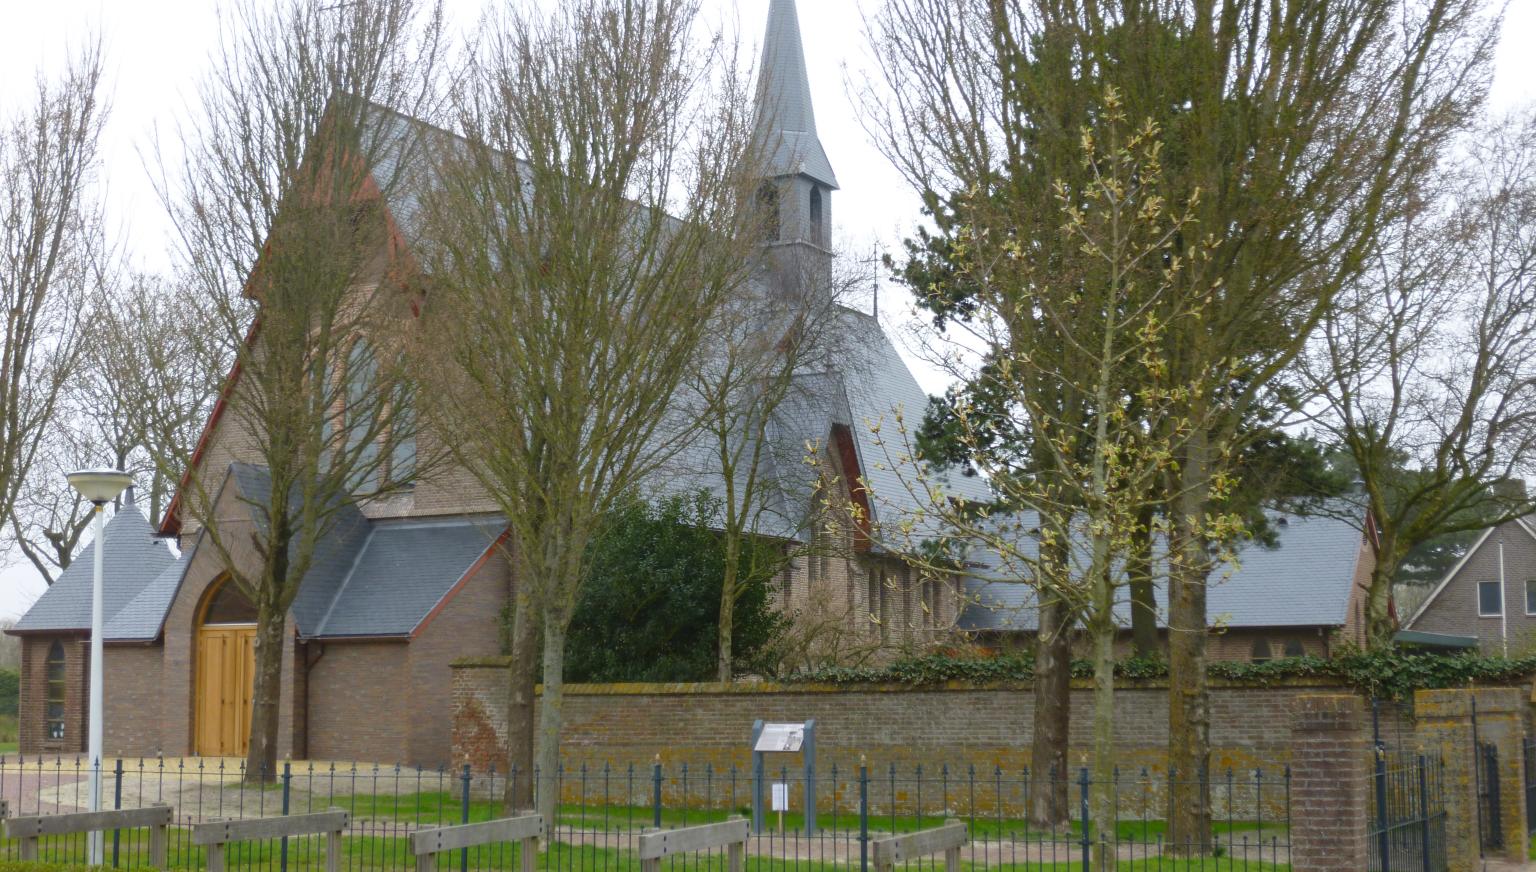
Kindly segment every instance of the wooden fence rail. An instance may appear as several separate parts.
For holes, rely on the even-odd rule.
[[[338,872],[341,853],[341,836],[348,824],[349,814],[344,810],[334,808],[326,812],[307,814],[239,820],[217,821],[192,825],[192,843],[205,846],[207,855],[207,872],[225,872],[225,847],[229,842],[259,840],[321,834],[327,836],[326,857],[326,872]]]
[[[20,839],[20,856],[23,861],[34,861],[38,858],[38,837],[52,835],[68,835],[101,831],[146,827],[150,829],[150,863],[157,868],[165,868],[167,856],[167,827],[173,822],[173,809],[168,805],[161,804],[143,808],[7,818],[3,820],[5,837]]]
[[[745,847],[750,831],[750,822],[744,818],[733,818],[723,822],[669,830],[652,831],[641,834],[638,839],[638,851],[642,872],[660,872],[662,858],[672,855],[708,850],[724,846],[728,849],[728,872],[744,872]]]
[[[873,840],[873,865],[876,872],[887,872],[899,863],[937,853],[943,851],[945,859],[945,872],[960,872],[960,851],[969,839],[966,825],[960,821],[952,821],[945,825],[908,834]]]
[[[520,847],[520,863],[522,872],[535,872],[537,856],[537,840],[544,835],[543,818],[536,814],[476,823],[450,826],[414,832],[410,836],[411,849],[416,858],[417,872],[430,872],[434,867],[435,856],[441,852],[503,842],[518,842]]]

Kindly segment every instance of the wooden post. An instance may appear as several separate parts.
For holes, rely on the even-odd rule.
[[[208,872],[225,872],[225,842],[216,842],[206,845],[206,865]]]
[[[149,848],[151,865],[158,869],[164,870],[167,865],[167,849],[168,845],[167,828],[166,824],[158,824],[150,827],[150,843]]]
[[[728,864],[729,872],[744,872],[745,842],[731,842],[728,847]]]
[[[522,872],[535,872],[538,849],[538,840],[535,836],[523,839],[519,842],[520,858]]]
[[[941,852],[945,855],[946,872],[958,872],[961,848],[968,842],[968,830],[962,821],[951,821],[945,825],[908,834],[880,839],[873,842],[873,867],[879,872],[894,869],[897,864]]]
[[[20,840],[20,856],[23,861],[36,861],[38,854],[38,838],[34,836],[25,837]]]
[[[326,872],[338,872],[341,852],[341,830],[334,830],[326,833],[327,843]]]

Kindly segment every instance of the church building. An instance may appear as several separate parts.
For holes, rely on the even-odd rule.
[[[348,506],[324,540],[287,616],[283,644],[279,756],[434,766],[451,763],[451,663],[500,653],[502,614],[517,583],[498,542],[506,528],[489,497],[465,468],[426,474],[405,491]],[[817,488],[831,481],[858,510],[840,548],[809,549],[773,586],[776,605],[794,620],[822,620],[833,634],[874,647],[908,650],[948,636],[960,619],[963,593],[952,581],[919,577],[871,533],[921,512],[910,486],[919,473],[896,443],[897,417],[915,429],[928,400],[875,317],[840,307],[843,363],[798,375],[798,391],[776,411],[768,435],[779,526],[766,531],[790,547],[828,533],[813,522],[823,502]],[[256,613],[178,499],[155,529],[131,505],[118,510],[106,532],[105,750],[108,754],[242,756],[249,734]],[[771,0],[758,93],[759,133],[770,147],[759,199],[772,215],[750,293],[766,293],[778,283],[822,280],[831,261],[833,201],[839,183],[817,129],[794,0]],[[21,752],[76,753],[84,749],[91,561],[88,549],[10,632],[23,638]],[[227,531],[261,523],[250,506],[269,497],[272,486],[249,434],[227,408],[241,397],[234,383],[206,425],[192,470],[214,495],[212,511]],[[657,492],[724,488],[707,444],[684,449]],[[957,476],[944,481],[950,496],[985,500],[984,482]],[[384,110],[385,122],[430,138],[447,134]],[[156,536],[177,538],[178,558]],[[409,208],[386,197],[387,209]]]

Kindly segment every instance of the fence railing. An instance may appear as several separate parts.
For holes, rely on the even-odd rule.
[[[752,872],[826,872],[834,867],[869,872],[872,840],[961,822],[969,835],[960,863],[972,872],[1082,869],[1087,853],[1118,856],[1135,868],[1167,862],[1169,868],[1273,870],[1288,868],[1290,851],[1290,776],[1287,768],[1224,769],[1192,776],[1148,768],[1120,768],[1101,786],[1083,770],[1059,773],[993,766],[898,763],[821,767],[810,786],[816,799],[814,835],[806,835],[802,771],[784,766],[765,769],[762,783],[755,783],[750,769],[733,765],[568,763],[551,774],[310,763],[283,764],[272,778],[251,778],[233,761],[109,761],[103,792],[112,806],[129,809],[163,802],[176,810],[168,841],[168,869],[197,868],[207,865],[206,847],[189,838],[194,826],[208,822],[310,814],[336,808],[349,815],[336,858],[341,869],[356,870],[412,869],[418,862],[410,838],[418,832],[503,818],[503,794],[525,781],[536,797],[552,790],[559,799],[555,818],[545,823],[543,870],[639,870],[640,839],[647,829],[675,830],[749,814],[753,788],[788,799],[788,808],[767,814],[764,832],[751,833],[745,849]],[[0,759],[0,794],[20,814],[62,814],[86,808],[88,771],[81,760]],[[227,865],[278,871],[326,866],[331,855],[321,837],[305,836],[248,841],[226,854]],[[520,869],[518,845],[506,841],[433,854],[437,869]],[[1203,836],[1170,830],[1166,810],[1170,791],[1189,788],[1209,798],[1213,830]],[[105,857],[114,869],[151,866],[145,840],[125,831],[112,837]],[[75,863],[85,857],[85,840],[62,835],[41,840],[39,860]],[[1115,824],[1101,833],[1085,823],[1088,798],[1102,786],[1113,798]],[[1033,821],[1031,811],[1044,793],[1064,802],[1059,820]],[[16,858],[19,845],[0,841],[0,858]]]
[[[1444,801],[1444,770],[1439,760],[1420,755],[1391,754],[1378,747],[1375,751],[1369,822],[1369,872],[1443,872],[1447,869],[1446,812]]]

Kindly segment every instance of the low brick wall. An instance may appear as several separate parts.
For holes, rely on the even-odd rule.
[[[711,766],[718,780],[735,767],[739,779],[749,777],[752,721],[817,721],[818,781],[829,780],[834,765],[838,771],[837,795],[846,796],[862,756],[871,769],[878,794],[893,764],[901,780],[911,779],[918,764],[931,790],[948,777],[951,790],[959,790],[975,770],[984,795],[976,800],[978,808],[992,804],[989,797],[1016,792],[1030,759],[1033,690],[1027,682],[918,688],[901,685],[845,686],[760,683],[567,685],[563,752],[567,793],[584,765],[590,775],[607,767],[625,774],[633,764],[648,788],[652,761],[663,762],[669,802],[682,795],[677,773],[686,762],[696,783]],[[1235,814],[1253,812],[1253,769],[1263,769],[1262,801],[1272,815],[1284,797],[1284,767],[1291,761],[1293,723],[1303,694],[1353,692],[1323,681],[1287,681],[1267,688],[1211,683],[1213,801],[1224,814],[1226,772],[1232,771]],[[482,771],[493,764],[504,770],[505,660],[484,658],[454,664],[454,759]],[[1146,798],[1155,805],[1166,770],[1168,705],[1166,682],[1128,683],[1117,692],[1116,738],[1127,794],[1145,790],[1138,782],[1144,768],[1155,785]],[[1072,689],[1072,765],[1091,751],[1091,691],[1085,683]],[[800,761],[795,755],[773,755],[772,768],[787,767],[792,779]],[[1014,783],[1008,790],[993,790],[989,783],[998,776]]]

